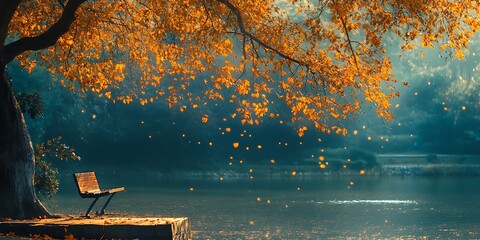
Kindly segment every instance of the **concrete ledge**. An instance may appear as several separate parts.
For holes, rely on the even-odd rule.
[[[191,239],[191,236],[188,218],[139,218],[117,217],[85,218],[62,217],[64,218],[50,219],[16,220],[4,221],[0,222],[0,233],[6,234],[13,233],[18,236],[45,235],[55,238],[63,239],[68,236],[77,238],[94,239],[171,239],[180,240]]]

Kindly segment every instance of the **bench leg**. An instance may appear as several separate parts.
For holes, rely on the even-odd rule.
[[[98,198],[94,198],[96,199],[92,202],[85,215],[87,218],[89,215],[89,213],[99,198],[97,197]]]
[[[105,214],[105,210],[110,201],[116,193],[111,194],[110,196],[105,203],[101,210],[97,215],[103,215]]]

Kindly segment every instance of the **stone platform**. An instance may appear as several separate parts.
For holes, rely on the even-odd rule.
[[[0,234],[5,235],[11,233],[17,236],[33,237],[38,236],[47,235],[53,238],[62,239],[164,239],[173,239],[178,240],[191,239],[191,236],[188,218],[165,218],[111,217],[79,218],[81,217],[61,217],[63,218],[24,220],[18,220],[0,221]]]

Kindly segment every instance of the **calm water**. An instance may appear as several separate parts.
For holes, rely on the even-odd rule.
[[[109,207],[110,212],[124,214],[175,217],[186,216],[190,218],[194,239],[387,239],[480,239],[480,177],[454,177],[448,178],[390,177],[376,178],[362,177],[353,179],[341,178],[317,178],[301,179],[297,177],[285,180],[233,180],[217,181],[206,179],[198,179],[167,181],[158,180],[149,182],[143,188],[137,184],[119,180],[108,182],[113,187],[123,185],[128,191],[116,195]],[[87,209],[91,200],[81,199],[73,188],[65,187],[74,183],[64,180],[64,186],[55,198],[45,202],[52,211],[73,214],[79,214]]]

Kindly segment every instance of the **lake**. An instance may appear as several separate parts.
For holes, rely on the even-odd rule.
[[[141,185],[135,182],[119,179],[106,181],[112,187],[124,186],[128,191],[115,195],[108,209],[111,213],[130,215],[174,217],[190,217],[193,239],[360,239],[480,239],[480,177],[388,177],[356,176],[352,177],[300,177],[250,180],[246,179],[226,179],[221,181],[210,178],[193,178],[169,180],[151,180]],[[78,215],[87,210],[91,199],[81,199],[73,187],[73,180],[63,180],[62,187],[54,198],[44,201],[50,211]],[[99,200],[98,207],[104,202]]]

